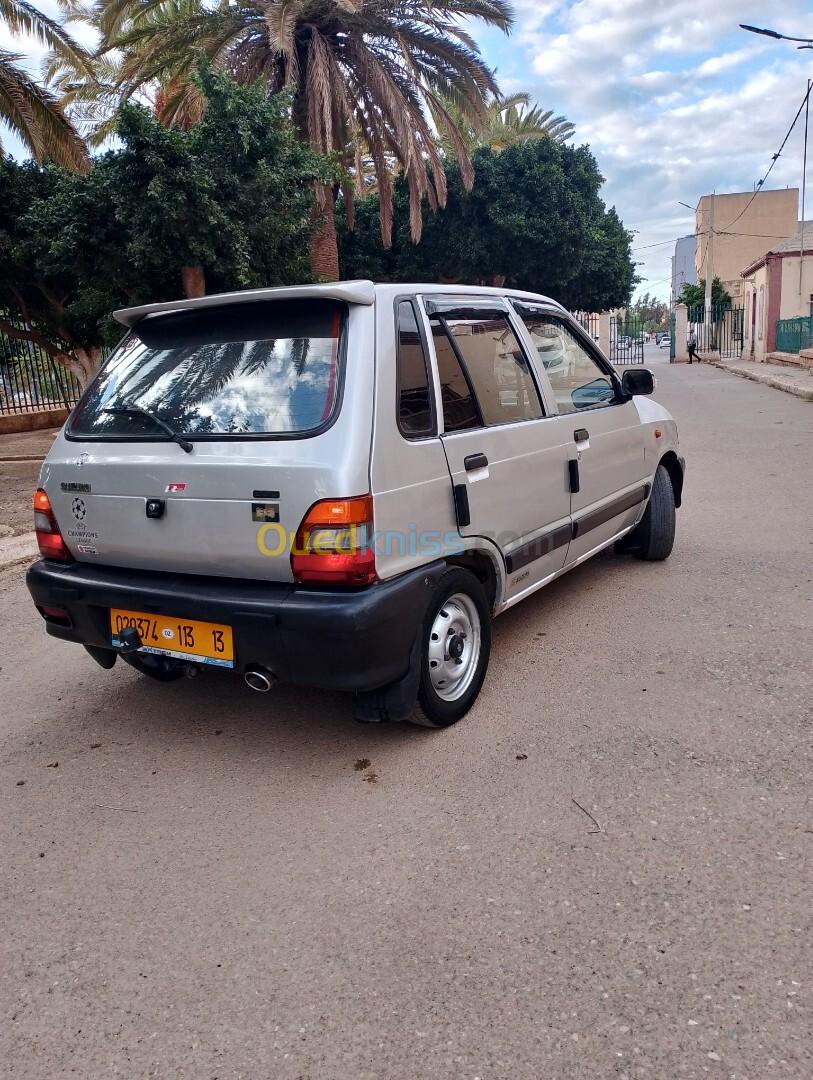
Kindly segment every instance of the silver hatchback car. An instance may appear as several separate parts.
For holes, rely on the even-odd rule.
[[[671,551],[684,474],[675,421],[649,396],[654,378],[640,367],[618,375],[594,342],[560,305],[540,295],[491,288],[351,282],[243,292],[133,308],[115,313],[129,332],[77,405],[44,464],[35,498],[35,524],[43,558],[28,570],[28,587],[51,635],[82,644],[101,667],[111,668],[118,657],[145,675],[166,682],[208,665],[240,672],[251,689],[265,692],[277,681],[353,692],[358,720],[406,719],[438,728],[465,716],[481,689],[489,660],[492,618],[612,543],[645,559],[665,559]]]

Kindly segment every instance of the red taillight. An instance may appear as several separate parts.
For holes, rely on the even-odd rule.
[[[42,489],[37,489],[34,494],[33,501],[36,537],[38,542],[40,553],[46,558],[62,561],[72,561],[72,557],[61,535],[47,493]]]
[[[342,584],[368,584],[375,580],[376,574],[373,541],[373,501],[370,495],[347,499],[323,500],[313,505],[305,516],[297,532],[291,563],[295,580],[301,582],[332,582]]]

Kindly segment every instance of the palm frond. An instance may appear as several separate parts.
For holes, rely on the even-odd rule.
[[[36,8],[26,0],[0,0],[0,23],[4,23],[13,34],[26,34],[31,36],[78,69],[82,70],[87,74],[91,74],[92,62],[86,50],[58,23]]]
[[[54,95],[39,85],[19,66],[22,55],[0,49],[0,117],[18,135],[38,161],[51,161],[75,171],[86,172],[89,164],[87,148]]]

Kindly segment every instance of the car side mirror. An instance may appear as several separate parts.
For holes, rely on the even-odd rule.
[[[655,380],[651,372],[643,367],[624,371],[621,382],[622,391],[625,396],[629,397],[641,395],[649,395],[653,393],[655,388]]]

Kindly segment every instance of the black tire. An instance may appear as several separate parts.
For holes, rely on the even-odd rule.
[[[185,673],[184,666],[173,658],[149,654],[131,653],[120,653],[122,659],[141,674],[160,682],[173,682],[183,677]]]
[[[455,567],[448,570],[439,581],[428,607],[423,623],[421,641],[421,669],[417,701],[411,713],[405,717],[410,722],[423,727],[444,728],[457,722],[470,710],[480,692],[488,666],[491,644],[491,615],[485,592],[479,580],[470,571]],[[459,695],[448,701],[433,682],[433,666],[437,666],[430,656],[430,649],[438,650],[439,644],[437,634],[432,628],[456,605],[468,608],[470,617],[478,616],[476,655],[472,643],[472,652],[465,662],[469,669],[465,685]],[[449,640],[453,641],[458,636],[452,627]],[[444,644],[443,649],[449,663],[450,654]],[[457,662],[463,664],[465,652]],[[447,693],[455,693],[452,686]]]
[[[676,514],[674,492],[671,478],[667,469],[661,464],[656,471],[651,496],[642,520],[630,536],[628,549],[638,558],[650,561],[663,561],[672,553],[675,538]]]

